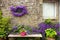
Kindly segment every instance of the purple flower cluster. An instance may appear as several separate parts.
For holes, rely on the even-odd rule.
[[[37,28],[35,27],[30,26],[27,31],[28,34],[37,34],[38,32],[37,33]]]
[[[50,23],[51,24],[47,24],[43,22],[38,25],[39,27],[38,32],[42,34],[45,34],[45,30],[49,28],[55,29],[57,33],[57,35],[60,35],[59,29],[60,25],[59,23],[54,24]]]
[[[15,26],[11,28],[13,29],[9,32],[11,33],[15,32],[18,28],[19,27]]]
[[[50,23],[51,24],[47,24],[43,22],[39,24],[38,27],[38,28],[33,27],[32,29],[32,33],[35,34],[40,34],[40,33],[44,35],[45,34],[45,30],[48,28],[53,28],[54,25]]]
[[[60,26],[59,22],[58,24],[57,22],[54,26],[54,27],[56,30],[57,32],[59,30]]]
[[[37,28],[33,27],[32,30],[33,35],[34,34],[38,34],[39,33]]]
[[[27,32],[27,34],[40,34],[41,33],[44,37],[45,33],[45,30],[49,28],[55,29],[57,33],[58,37],[60,34],[59,30],[60,24],[59,23],[53,24],[51,23],[47,24],[44,22],[43,22],[39,24],[38,27],[39,28],[28,26],[23,27]],[[11,31],[11,32],[15,32],[13,31],[18,30],[19,31],[20,30],[19,27],[15,26],[14,26]],[[20,26],[20,28],[21,28],[21,27]]]
[[[19,28],[16,26],[15,26],[11,29],[16,30]]]
[[[60,24],[58,23],[57,22],[54,26],[54,27],[56,31],[58,36],[59,35],[60,37],[60,29],[59,31],[60,27]]]
[[[51,28],[55,30],[56,30],[58,36],[59,34],[60,36],[60,33],[58,29],[59,29],[60,25],[59,23],[53,24],[54,23],[50,23],[46,24],[45,22],[43,22],[39,24],[38,27],[38,28],[33,27],[32,30],[32,32],[33,34],[37,34],[41,33],[44,37],[45,35],[45,31],[46,29]],[[28,32],[29,32],[29,31],[28,30]]]
[[[11,6],[10,8],[13,15],[19,17],[19,16],[23,16],[23,15],[27,14],[27,10],[25,6],[15,6],[17,7]]]
[[[57,36],[60,36],[60,32],[57,32]]]

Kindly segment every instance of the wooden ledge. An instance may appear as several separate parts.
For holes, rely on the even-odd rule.
[[[11,34],[7,37],[42,37],[42,35],[40,34],[33,34],[24,36],[18,35]]]

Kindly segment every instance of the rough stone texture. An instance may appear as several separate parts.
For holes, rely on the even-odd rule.
[[[60,0],[59,1],[59,24],[60,22]],[[60,37],[57,38],[60,39]],[[60,27],[59,30],[60,32]]]
[[[12,18],[12,22],[11,22],[14,26],[15,24],[24,24],[24,25],[37,26],[39,23],[42,22],[42,4],[39,4],[43,2],[40,2],[40,0],[2,0],[3,3],[4,3],[4,6],[2,7],[2,11],[3,11],[3,17],[8,17],[8,16]],[[10,6],[14,5],[13,6],[20,6],[20,5],[23,5],[27,7],[28,14],[21,17],[15,17],[11,14],[11,11],[10,11]],[[42,0],[41,1],[42,1]]]

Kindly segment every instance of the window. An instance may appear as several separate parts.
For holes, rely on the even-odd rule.
[[[55,19],[56,17],[56,7],[55,3],[48,2],[50,3],[46,2],[44,3],[43,4],[43,18],[46,19],[50,18],[51,19]]]

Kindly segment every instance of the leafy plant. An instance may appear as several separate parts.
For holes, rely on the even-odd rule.
[[[30,26],[22,25],[17,25],[19,26],[15,26],[13,30],[15,30],[11,33],[15,34],[19,33],[18,34],[22,32],[27,32],[27,34],[33,33],[32,32],[32,28]]]
[[[51,19],[46,19],[45,22],[46,23],[48,24],[51,23]]]
[[[54,38],[57,34],[55,30],[50,28],[45,30],[46,36],[47,37],[49,37]]]
[[[8,17],[2,17],[2,11],[0,9],[0,38],[6,38],[6,37],[8,33],[11,29],[11,27],[9,26],[11,26],[10,22],[10,18]]]
[[[1,18],[0,21],[0,37],[2,38],[6,37],[7,33],[11,30],[9,26],[10,26],[10,19],[8,18]]]
[[[44,34],[45,34],[45,30],[49,28],[53,28],[54,24],[52,24],[50,19],[46,19],[46,20],[38,25],[39,29],[38,27],[38,32]]]
[[[43,35],[43,37],[45,37],[45,33],[46,31],[44,31],[48,29],[51,28],[50,30],[52,29],[55,29],[53,30],[51,35],[53,36],[53,31],[55,31],[57,34],[56,36],[54,35],[56,37],[57,35],[60,36],[60,32],[59,33],[60,23],[57,23],[56,22],[54,23],[54,22],[52,22],[50,19],[47,19],[43,22],[38,25],[38,32],[41,33]],[[47,34],[48,35],[47,38],[50,34],[49,33],[50,31],[49,30]],[[48,34],[49,34],[49,35]]]
[[[23,25],[17,25],[13,27],[12,34],[17,34],[18,33],[19,34],[22,30],[23,32]]]

